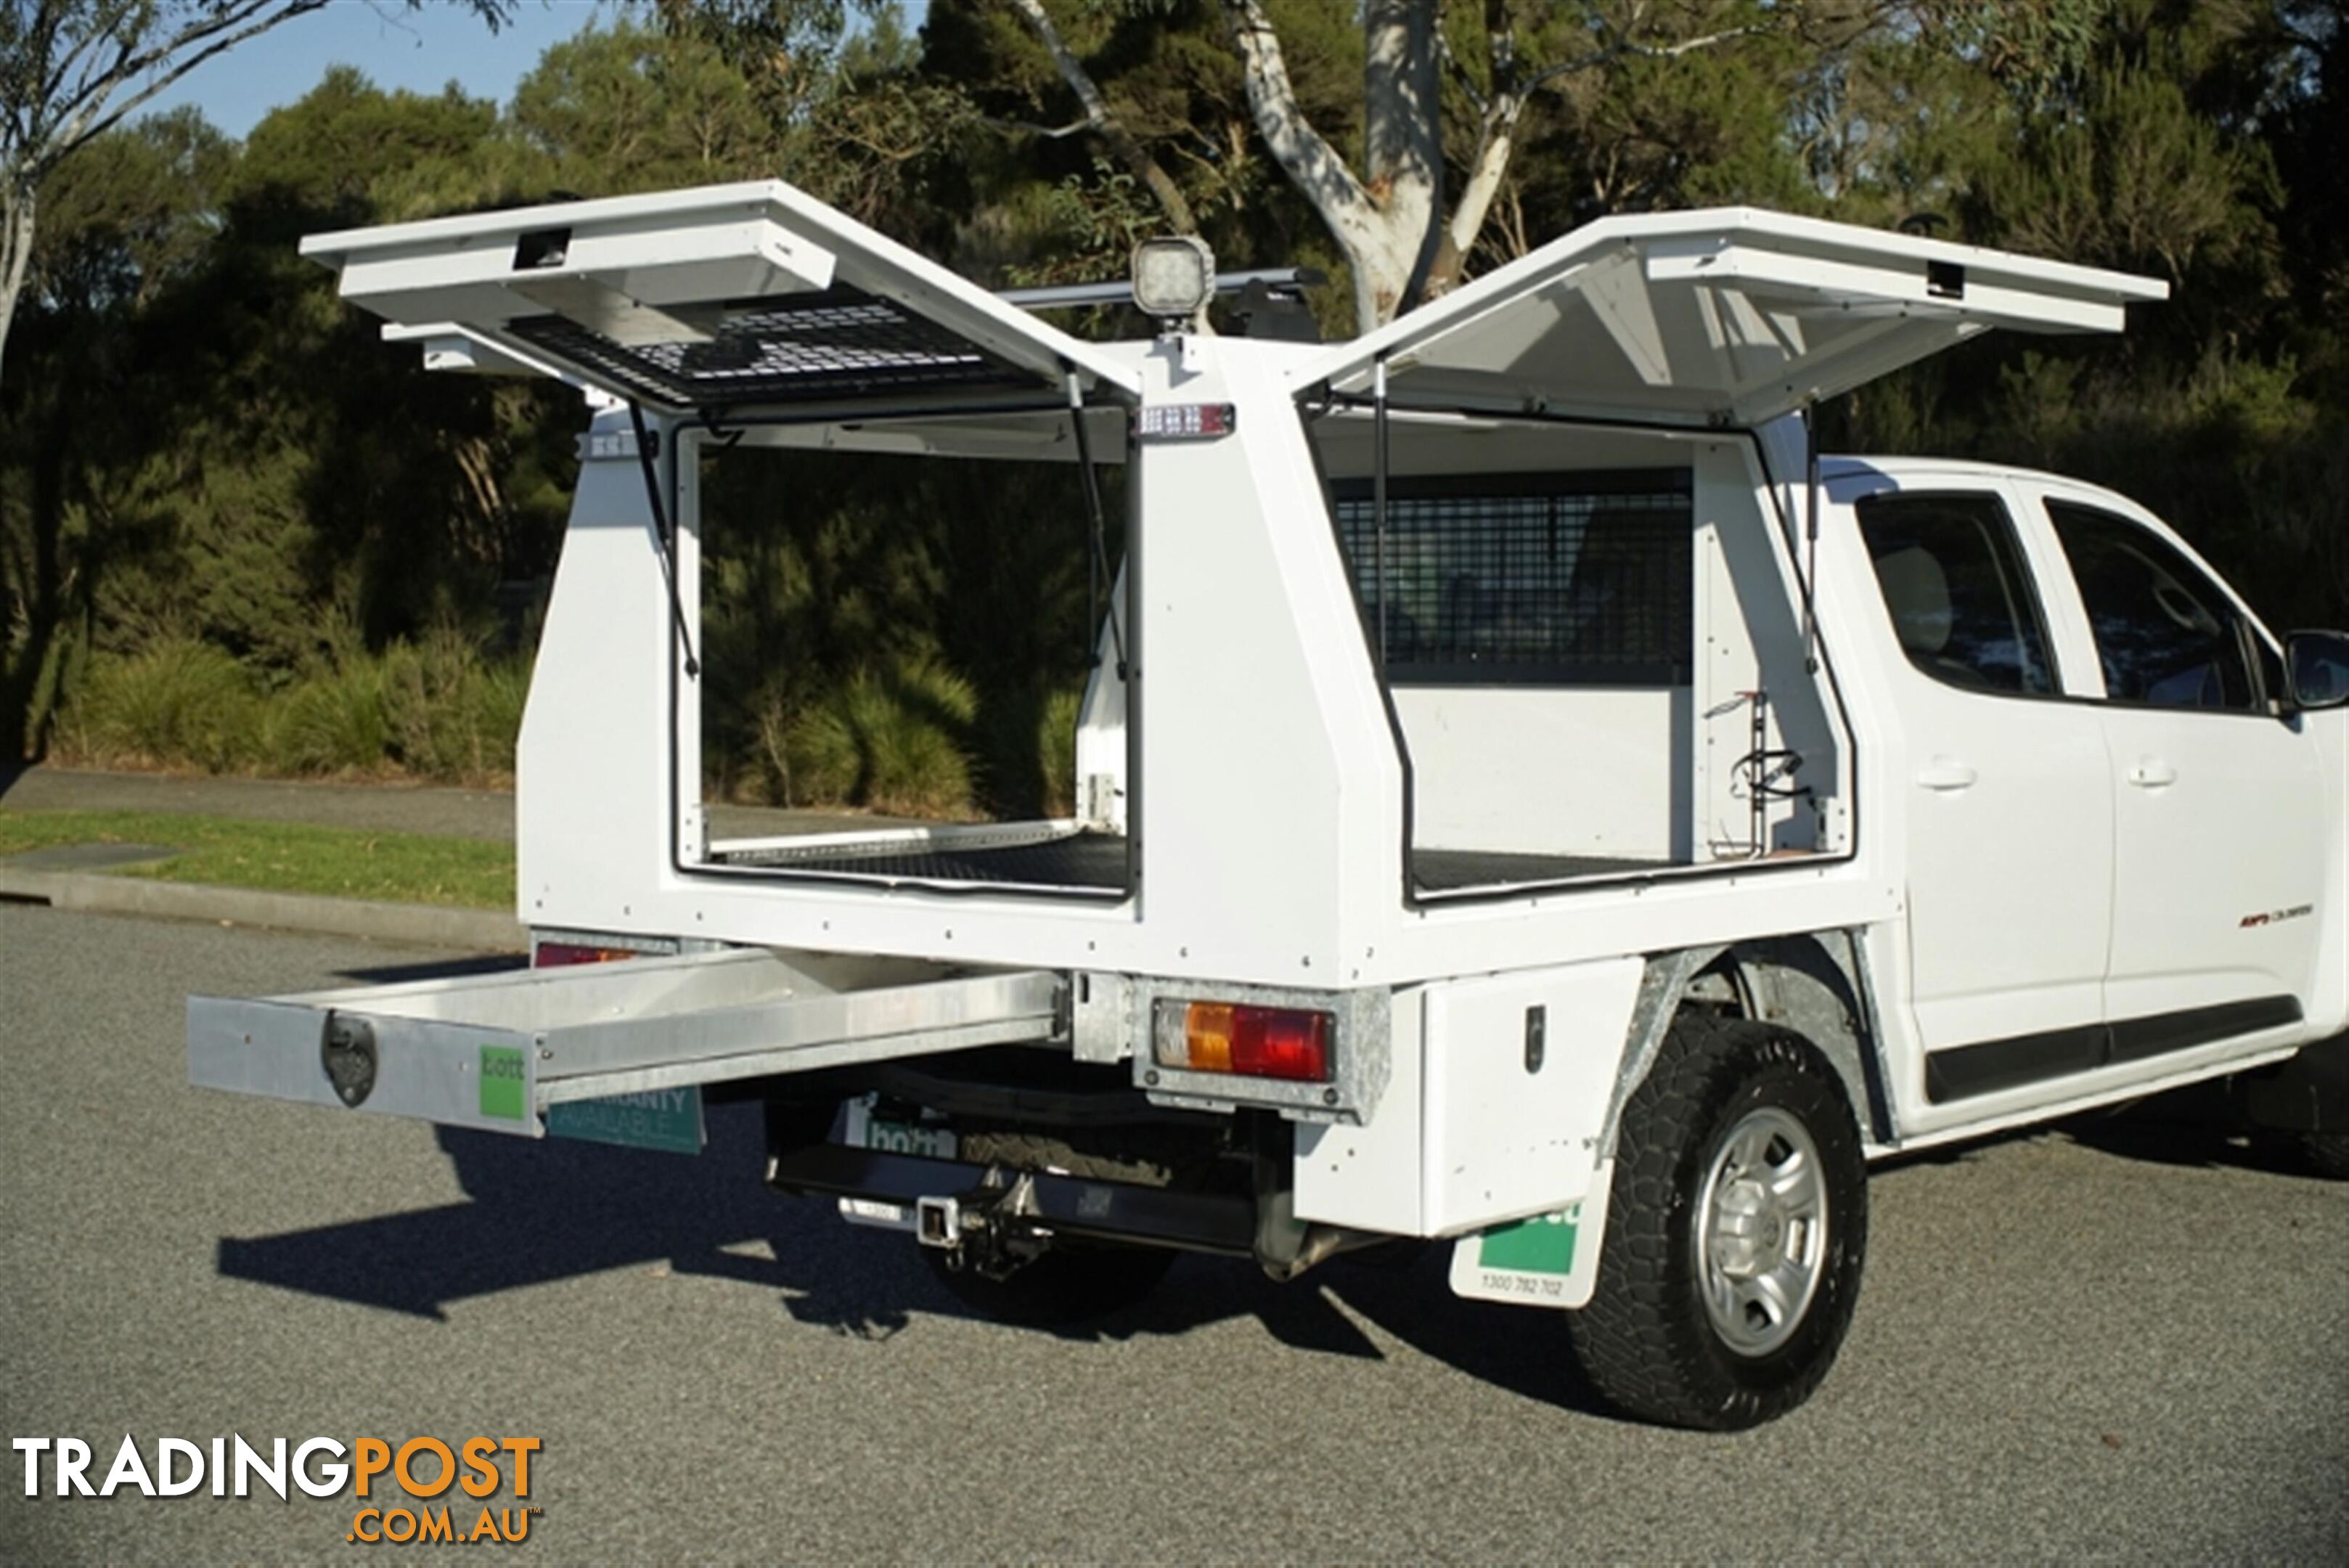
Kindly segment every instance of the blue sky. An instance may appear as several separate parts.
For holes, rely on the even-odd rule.
[[[271,109],[301,98],[336,63],[357,66],[379,86],[435,93],[453,79],[471,94],[504,101],[548,46],[566,38],[611,8],[598,0],[521,0],[513,24],[494,36],[468,8],[449,0],[429,0],[412,12],[403,0],[333,0],[320,11],[290,21],[192,70],[140,112],[194,103],[218,129],[241,139]]]
[[[504,102],[547,47],[616,10],[610,0],[519,0],[513,23],[494,35],[458,0],[428,0],[412,11],[404,0],[333,0],[319,12],[294,19],[199,67],[146,106],[151,110],[194,103],[220,130],[241,139],[271,109],[301,98],[335,64],[355,65],[380,87],[436,93],[453,79],[469,94]],[[906,5],[908,17],[917,21],[926,3]]]

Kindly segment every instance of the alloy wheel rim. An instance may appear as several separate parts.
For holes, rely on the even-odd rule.
[[[1759,1107],[1739,1119],[1717,1143],[1697,1205],[1696,1260],[1707,1316],[1723,1343],[1735,1354],[1755,1358],[1781,1348],[1802,1323],[1824,1273],[1829,1215],[1824,1176],[1816,1142],[1798,1118],[1777,1107]]]

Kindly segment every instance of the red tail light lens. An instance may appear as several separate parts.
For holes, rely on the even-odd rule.
[[[1215,1002],[1161,1003],[1172,1016],[1161,1015],[1156,1054],[1160,1064],[1196,1071],[1310,1082],[1329,1081],[1330,1014],[1318,1011]]]
[[[631,959],[641,955],[635,950],[557,941],[539,941],[533,949],[532,968],[558,967]]]
[[[1328,1040],[1330,1015],[1319,1012],[1235,1006],[1232,1042],[1232,1070],[1238,1074],[1304,1081],[1324,1082],[1329,1076]]]

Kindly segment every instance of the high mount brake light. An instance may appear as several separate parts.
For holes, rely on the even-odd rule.
[[[1218,1002],[1163,1002],[1157,1032],[1155,1056],[1161,1065],[1200,1072],[1311,1082],[1329,1081],[1331,1014],[1318,1011]]]
[[[1237,429],[1236,405],[1229,403],[1149,404],[1132,410],[1131,430],[1137,439],[1162,440],[1214,440],[1232,434]]]

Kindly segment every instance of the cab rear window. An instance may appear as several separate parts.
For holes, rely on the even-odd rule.
[[[2048,695],[2057,691],[2043,614],[2021,556],[2012,520],[2000,498],[1991,493],[1959,493],[1870,495],[1857,503],[1858,522],[1895,633],[1912,665],[1940,681],[1965,690],[2016,695]]]

